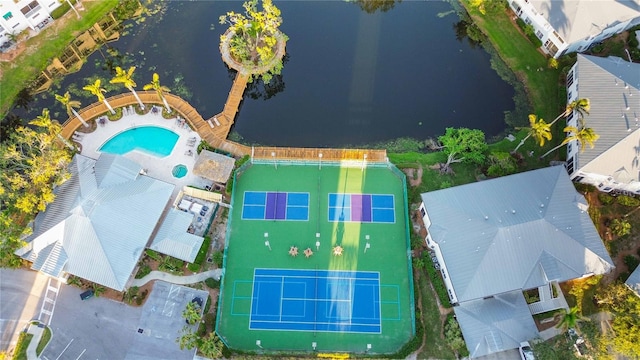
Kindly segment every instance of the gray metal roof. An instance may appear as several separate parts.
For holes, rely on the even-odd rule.
[[[194,215],[190,213],[185,212],[172,208],[167,214],[149,249],[155,250],[159,252],[188,262],[193,263],[204,240],[202,237],[187,232],[187,231],[192,222]]]
[[[454,311],[464,337],[471,358],[482,356],[511,349],[518,348],[521,342],[528,341],[539,336],[537,329],[521,290],[498,295],[492,298],[481,300],[469,301],[454,307]]]
[[[640,266],[638,266],[631,274],[625,283],[628,286],[640,296]]]
[[[636,18],[640,16],[640,3],[636,0],[528,0],[535,8],[560,35],[566,42],[571,43],[582,40],[591,36],[595,36],[601,33],[610,26]]]
[[[136,166],[127,159],[114,161],[113,156],[100,157],[97,161],[77,154],[70,165],[71,178],[56,189],[56,199],[36,219],[34,233],[26,240],[29,244],[17,253],[33,262],[35,268],[53,276],[60,276],[61,270],[117,290],[123,289],[172,194],[174,185],[145,176],[138,176],[134,170]],[[56,243],[62,244],[60,251],[55,252],[49,247]]]
[[[439,246],[455,292],[459,302],[477,299],[518,289],[528,289],[543,285],[553,280],[564,281],[591,273],[600,274],[610,271],[613,264],[585,208],[583,196],[577,193],[563,166],[555,166],[421,194],[431,225],[428,230],[432,238]]]
[[[601,136],[594,144],[594,149],[586,147],[584,152],[578,154],[577,168],[585,171],[614,177],[618,182],[627,183],[640,180],[639,171],[638,145],[640,142],[640,64],[630,63],[616,57],[603,58],[578,54],[575,78],[578,82],[578,98],[589,98],[591,107],[590,114],[585,116],[586,124]]]
[[[194,165],[193,172],[194,174],[219,183],[226,183],[230,176],[235,163],[235,159],[227,156],[206,150],[203,150],[198,156]]]

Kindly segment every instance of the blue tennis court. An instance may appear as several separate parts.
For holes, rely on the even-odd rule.
[[[242,215],[242,220],[287,220],[308,221],[309,217],[309,193],[283,192],[248,191],[244,192]]]
[[[329,193],[329,198],[328,215],[329,221],[338,222],[338,221],[351,222],[395,223],[395,215],[394,196],[389,194],[356,194],[334,193]]]
[[[280,330],[303,331],[369,333],[381,333],[380,282],[379,272],[316,270],[271,269],[254,269],[254,275],[249,328],[253,330]]]

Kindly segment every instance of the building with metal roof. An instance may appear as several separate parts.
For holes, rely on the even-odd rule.
[[[640,266],[638,266],[631,274],[625,283],[625,284],[639,296],[640,296]]]
[[[158,222],[171,197],[174,185],[140,174],[142,167],[131,160],[120,156],[104,153],[96,160],[77,154],[70,165],[71,178],[55,189],[56,199],[35,218],[33,234],[26,239],[27,245],[17,251],[18,255],[32,262],[32,268],[58,279],[68,273],[119,291],[123,290]]]
[[[174,208],[171,208],[166,215],[149,248],[159,252],[188,262],[193,263],[205,238],[187,232],[192,225],[194,215]]]
[[[468,347],[474,357],[518,347],[519,342],[533,339],[531,322],[521,322],[522,315],[526,310],[529,315],[567,307],[560,290],[555,297],[551,288],[559,283],[589,275],[609,272],[613,267],[613,263],[587,211],[588,206],[584,197],[576,191],[563,166],[555,166],[465,185],[424,193],[420,208],[427,231],[427,245],[435,252],[442,275]],[[536,290],[540,301],[529,305],[525,301],[523,290]],[[491,315],[501,312],[514,315],[509,320]]]
[[[591,45],[602,41],[614,35],[624,31],[640,23],[640,2],[636,0],[574,0],[570,1],[550,0],[510,0],[509,4],[512,10],[527,24],[533,27],[536,35],[541,41],[543,50],[556,58],[571,52],[580,52],[588,49]]]
[[[234,167],[235,159],[231,157],[206,150],[202,150],[198,156],[194,165],[193,172],[194,174],[221,184],[226,184]]]
[[[572,180],[594,185],[600,190],[606,192],[617,190],[640,194],[640,159],[638,149],[640,142],[640,64],[631,63],[617,57],[604,58],[579,54],[576,63],[567,75],[567,90],[569,102],[583,98],[590,99],[590,112],[585,117],[586,126],[592,128],[599,136],[592,149],[587,145],[582,153],[577,141],[570,142],[567,146],[567,169]],[[567,125],[577,126],[578,116],[571,114],[567,119]]]

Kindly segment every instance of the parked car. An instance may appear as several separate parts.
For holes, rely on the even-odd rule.
[[[203,301],[201,297],[194,297],[191,302],[194,303],[196,303],[199,307],[201,310],[203,306]]]
[[[521,342],[519,348],[519,353],[522,360],[535,360],[535,357],[532,349],[529,343],[529,342],[524,341],[526,342]]]

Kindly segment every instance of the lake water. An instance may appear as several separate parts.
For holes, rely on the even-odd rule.
[[[387,12],[366,13],[353,3],[334,1],[276,1],[284,20],[280,29],[289,36],[286,62],[281,75],[268,87],[256,82],[248,87],[233,130],[241,135],[246,142],[266,145],[322,147],[354,146],[401,137],[413,137],[420,140],[442,134],[446,127],[465,127],[482,129],[489,139],[505,130],[504,112],[514,109],[514,90],[491,69],[489,55],[481,48],[456,39],[454,28],[459,19],[448,2],[403,1]],[[161,82],[186,99],[206,118],[222,110],[235,74],[226,68],[219,54],[219,36],[227,27],[218,23],[219,16],[231,10],[242,11],[241,2],[215,1],[169,1],[164,12],[135,25],[118,41],[110,44],[113,50],[94,53],[80,72],[67,76],[60,84],[59,94],[68,89],[86,106],[94,100],[80,90],[88,81],[88,77],[97,75],[105,81],[111,78],[109,72],[101,69],[106,62],[126,67],[137,65],[135,77],[139,88],[148,83],[154,70],[160,74]],[[51,95],[37,101],[31,114],[17,113],[24,118],[33,118],[44,106],[56,110],[61,123],[66,117]],[[113,90],[106,95],[114,95],[124,90]]]

